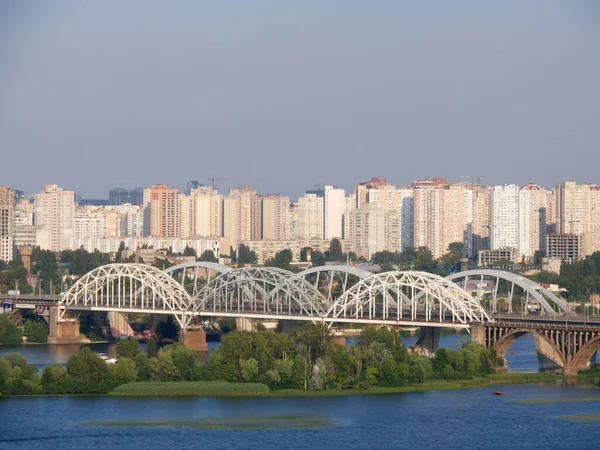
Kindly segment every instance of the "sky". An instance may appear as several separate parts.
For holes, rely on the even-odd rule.
[[[69,0],[0,0],[0,183],[34,194],[46,184],[57,184],[85,198],[107,198],[110,187],[136,188],[162,182],[183,189],[189,179],[208,184],[210,175],[222,178],[217,187],[252,186],[262,193],[281,193],[294,198],[317,185],[333,184],[349,190],[362,181],[381,175],[399,187],[418,179],[442,177],[461,182],[461,176],[478,176],[487,184],[536,182],[550,188],[564,180],[600,182],[600,2],[581,0],[508,0],[501,2],[432,0],[425,2],[394,0],[309,0],[289,2],[278,0],[199,1],[107,0],[100,2]]]

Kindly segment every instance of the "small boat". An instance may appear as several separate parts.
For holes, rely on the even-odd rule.
[[[513,348],[511,351],[512,356],[513,355],[515,354],[515,350]]]
[[[502,395],[503,395],[503,392],[501,391],[497,391],[493,392],[493,395],[497,396]]]

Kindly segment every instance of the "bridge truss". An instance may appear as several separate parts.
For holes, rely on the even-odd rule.
[[[477,301],[454,283],[438,276],[422,272],[390,272],[376,275],[343,266],[312,270],[297,274],[278,268],[260,267],[232,269],[212,263],[190,263],[173,267],[165,272],[149,266],[138,264],[111,264],[97,268],[77,281],[59,302],[61,319],[67,310],[90,310],[174,314],[182,329],[188,326],[194,316],[232,316],[236,317],[319,321],[324,323],[343,322],[369,323],[466,327],[473,321],[489,321],[490,317]],[[329,272],[326,292],[319,291],[319,275]],[[200,269],[210,279],[199,289],[197,281]],[[341,289],[334,291],[331,287],[335,282],[341,284]],[[311,283],[305,278],[316,274],[317,280]],[[353,276],[353,284],[349,283],[347,276]],[[188,285],[191,279],[192,290]]]
[[[485,304],[490,314],[513,316],[538,315],[549,316],[574,314],[564,299],[557,296],[539,284],[522,276],[510,272],[488,269],[476,269],[450,275],[447,279],[454,282],[471,295],[475,294],[475,297],[480,304]]]

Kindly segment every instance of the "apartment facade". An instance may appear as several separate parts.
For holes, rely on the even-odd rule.
[[[16,193],[14,189],[7,187],[0,186],[0,260],[7,262],[13,260],[14,230],[15,205],[16,199]]]
[[[35,213],[36,235],[36,243],[42,250],[50,250],[54,252],[69,248],[70,239],[73,237],[73,230],[75,206],[75,196],[74,191],[70,191],[64,190],[56,185],[46,185],[45,190],[35,195]]]

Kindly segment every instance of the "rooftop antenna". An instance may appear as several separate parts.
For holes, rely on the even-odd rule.
[[[214,188],[216,188],[216,181],[225,180],[225,178],[217,177],[213,176],[208,178],[209,181],[211,181],[213,189]]]
[[[480,186],[480,180],[483,180],[484,178],[485,177],[477,176],[460,176],[460,178],[465,179],[475,179],[476,181],[476,185]]]

